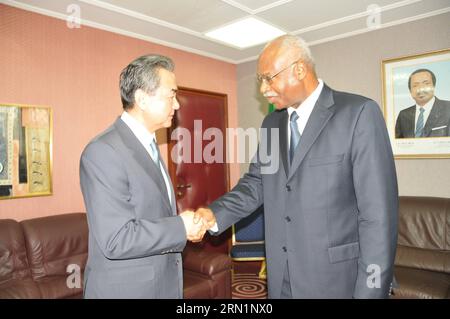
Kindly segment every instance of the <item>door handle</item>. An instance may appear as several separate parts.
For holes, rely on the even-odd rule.
[[[191,184],[180,184],[176,186],[177,188],[178,189],[191,188]]]
[[[177,190],[177,196],[179,197],[183,196],[184,192],[183,190],[189,188],[191,188],[191,184],[179,184],[176,186]]]

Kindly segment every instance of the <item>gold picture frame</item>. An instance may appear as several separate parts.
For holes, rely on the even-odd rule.
[[[52,157],[53,121],[52,108],[45,106],[39,106],[29,105],[0,103],[0,199],[8,199],[52,195]]]
[[[395,159],[406,158],[450,158],[450,48],[437,51],[391,59],[382,60],[383,111]]]

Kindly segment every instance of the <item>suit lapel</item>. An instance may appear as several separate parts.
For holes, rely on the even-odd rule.
[[[288,152],[287,142],[288,134],[288,114],[287,110],[282,110],[283,114],[281,116],[279,123],[280,132],[279,139],[280,150],[281,154],[281,158],[286,175],[286,178],[289,174]]]
[[[168,172],[168,170],[164,162],[164,161],[160,160],[161,164],[166,175],[169,180],[169,185],[172,201],[170,206],[171,206],[172,211],[172,215],[176,215],[177,214],[176,199],[173,186],[171,180],[170,181],[170,176]],[[158,151],[159,158],[162,159],[159,149],[158,147],[157,151]],[[164,185],[165,187],[165,182]],[[170,204],[170,199],[169,202]]]
[[[434,124],[438,122],[441,115],[440,113],[440,109],[438,104],[438,100],[436,97],[430,113],[424,127],[423,136],[426,137],[430,136],[432,127],[433,125]]]
[[[288,181],[291,179],[315,141],[331,117],[334,113],[334,110],[329,108],[334,104],[332,90],[324,84],[323,89],[313,109],[295,152],[288,176]]]
[[[410,110],[406,112],[406,118],[405,123],[407,126],[405,130],[405,133],[408,135],[405,137],[414,137],[415,135],[415,116],[416,108],[414,105]]]
[[[131,154],[136,161],[144,170],[151,179],[156,183],[161,194],[161,197],[166,205],[171,211],[173,210],[170,203],[166,189],[166,185],[160,169],[156,165],[144,147],[136,137],[128,126],[119,118],[114,125],[122,138],[124,144],[128,149]]]

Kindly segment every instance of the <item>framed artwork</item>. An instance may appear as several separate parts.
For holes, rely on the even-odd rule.
[[[52,195],[52,113],[51,108],[42,106],[0,104],[0,199]]]
[[[450,49],[382,61],[383,93],[383,102],[384,114],[395,158],[450,158]]]

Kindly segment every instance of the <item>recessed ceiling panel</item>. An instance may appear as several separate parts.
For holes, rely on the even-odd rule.
[[[247,13],[228,4],[219,0],[163,0],[159,1],[139,0],[102,0],[102,2],[110,4],[130,10],[174,24],[199,32],[203,32],[248,15]]]
[[[373,5],[380,7],[398,2],[398,0],[347,0],[332,1],[328,0],[319,0],[309,1],[295,0],[286,4],[257,14],[260,17],[288,31],[292,32],[329,21],[368,11],[368,8],[374,8]]]

